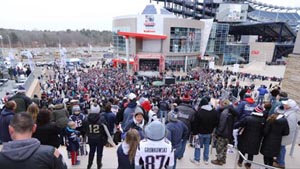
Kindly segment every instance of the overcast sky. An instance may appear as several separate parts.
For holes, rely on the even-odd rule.
[[[29,30],[63,30],[70,29],[74,30],[83,28],[87,29],[102,30],[111,30],[113,17],[118,16],[136,14],[141,13],[145,6],[145,5],[149,4],[150,0],[77,0],[4,0],[1,2],[0,19],[0,28],[24,29]],[[300,7],[300,0],[257,0],[262,2],[285,6]]]

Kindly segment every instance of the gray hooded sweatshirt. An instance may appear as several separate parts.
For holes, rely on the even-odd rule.
[[[0,153],[0,164],[1,168],[18,169],[22,168],[23,169],[66,169],[67,167],[63,161],[60,154],[57,158],[55,155],[55,148],[51,146],[41,145],[38,139],[33,138],[29,138],[31,139],[17,140],[11,141],[3,144],[3,147]]]

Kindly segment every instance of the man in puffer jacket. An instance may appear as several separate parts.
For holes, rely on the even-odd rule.
[[[219,114],[219,119],[218,124],[215,131],[216,149],[216,155],[217,159],[216,160],[212,160],[211,163],[217,165],[222,165],[226,163],[227,147],[227,146],[230,142],[232,138],[233,129],[234,125],[234,119],[237,115],[237,113],[232,106],[231,104],[230,106],[230,101],[227,99],[225,99],[220,101],[220,105],[218,109],[217,110]]]

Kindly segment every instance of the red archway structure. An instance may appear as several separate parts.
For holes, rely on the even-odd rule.
[[[128,40],[130,36],[130,38],[141,39],[153,39],[160,40],[164,40],[168,37],[165,35],[153,34],[145,33],[127,32],[123,32],[122,31],[118,32],[119,37],[120,36],[124,36],[126,39],[126,56],[128,59],[129,55],[128,48],[129,50],[128,44]],[[164,70],[165,59],[162,53],[156,53],[151,56],[159,60],[159,64],[160,72],[163,72]],[[140,55],[141,54],[137,54],[134,58],[134,66],[133,64],[134,71],[138,71],[139,69],[139,59],[142,57],[144,57],[144,54]]]

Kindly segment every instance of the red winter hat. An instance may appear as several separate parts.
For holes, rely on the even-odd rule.
[[[147,101],[144,101],[141,105],[147,113],[148,112],[149,112],[152,106],[151,105],[150,101],[149,100],[145,100]]]
[[[186,94],[182,97],[182,101],[185,102],[190,102],[191,101],[191,97],[187,94]]]

